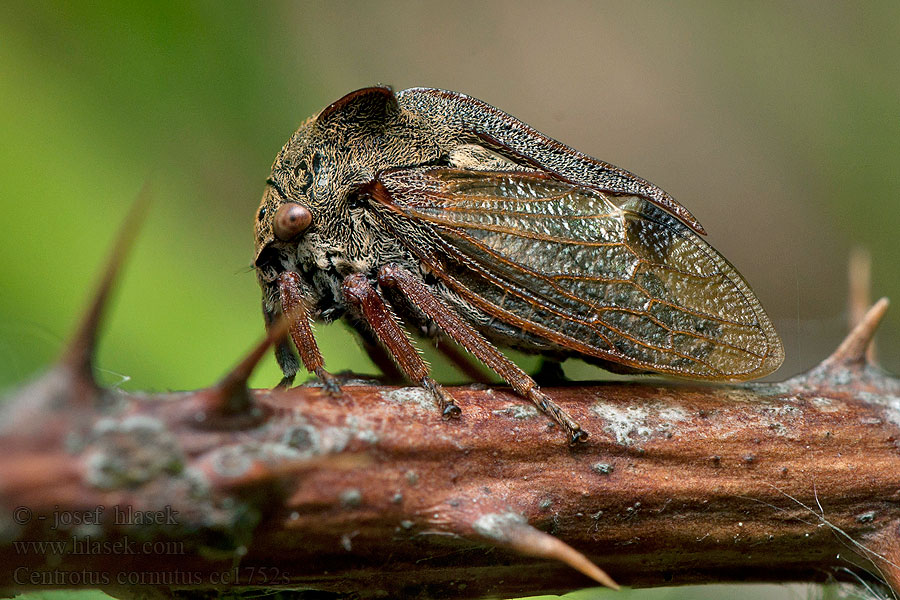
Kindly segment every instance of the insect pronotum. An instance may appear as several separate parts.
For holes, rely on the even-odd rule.
[[[559,360],[574,356],[618,372],[656,372],[694,379],[736,381],[760,377],[776,369],[783,360],[782,344],[761,305],[740,274],[700,236],[706,233],[691,213],[660,188],[620,168],[589,157],[546,136],[488,104],[457,92],[419,88],[394,93],[389,87],[371,87],[348,94],[302,124],[276,157],[255,221],[256,270],[263,293],[263,311],[268,325],[286,310],[307,313],[292,324],[291,336],[304,366],[336,394],[338,381],[325,370],[309,321],[345,318],[360,334],[378,364],[384,364],[384,349],[406,377],[428,389],[447,418],[461,412],[450,395],[432,377],[405,330],[407,326],[433,338],[449,337],[481,361],[564,428],[571,444],[586,439],[587,433],[496,346],[505,346]],[[276,348],[276,357],[289,384],[300,365],[287,340]]]

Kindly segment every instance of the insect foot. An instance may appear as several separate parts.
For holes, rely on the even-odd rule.
[[[545,413],[549,415],[565,429],[571,447],[588,440],[589,434],[580,427],[565,410],[560,407],[541,390],[536,387],[528,391],[527,397],[531,400]]]
[[[322,382],[324,390],[332,397],[339,397],[342,395],[341,388],[340,379],[321,367],[314,370],[314,372],[318,379]]]

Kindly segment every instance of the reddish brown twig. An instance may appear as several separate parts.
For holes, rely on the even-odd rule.
[[[238,588],[304,588],[369,597],[468,597],[559,591],[610,581],[598,565],[623,585],[656,585],[739,580],[822,580],[851,561],[897,582],[900,469],[900,382],[867,363],[864,356],[888,302],[877,302],[833,355],[810,372],[782,383],[704,386],[648,380],[545,389],[593,436],[584,446],[570,449],[549,420],[505,388],[454,388],[463,415],[447,423],[424,389],[347,383],[339,400],[313,386],[286,390],[246,390],[246,379],[265,347],[284,334],[283,325],[216,386],[192,392],[148,395],[104,390],[92,382],[89,368],[101,302],[60,366],[11,395],[0,413],[0,561],[0,588],[102,587],[120,592],[151,589],[166,595]]]

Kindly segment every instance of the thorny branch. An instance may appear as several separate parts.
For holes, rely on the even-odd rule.
[[[54,368],[7,398],[0,419],[0,589],[100,587],[121,595],[201,595],[212,590],[292,589],[301,597],[471,597],[571,590],[598,582],[615,585],[598,565],[621,584],[647,586],[696,582],[820,580],[844,574],[850,564],[877,572],[895,587],[900,579],[900,453],[900,382],[872,365],[865,356],[888,301],[877,302],[833,355],[808,373],[781,383],[703,386],[654,381],[576,385],[545,390],[592,434],[588,443],[571,450],[548,420],[506,389],[475,386],[452,389],[464,415],[446,423],[423,390],[351,381],[338,401],[312,385],[288,390],[247,390],[246,379],[265,350],[287,327],[279,327],[220,383],[208,389],[169,394],[136,394],[100,388],[91,377],[93,348],[103,304],[129,236],[127,232],[77,336]]]

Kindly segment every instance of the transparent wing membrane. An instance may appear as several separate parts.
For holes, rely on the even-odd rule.
[[[380,177],[397,212],[432,227],[437,240],[464,268],[454,270],[455,285],[464,287],[470,298],[476,297],[480,308],[498,319],[574,351],[642,369],[696,378],[742,380],[761,376],[777,368],[783,356],[780,340],[760,304],[739,273],[702,238],[674,217],[639,196],[616,196],[564,182],[542,172],[480,172],[441,168],[389,170]]]

